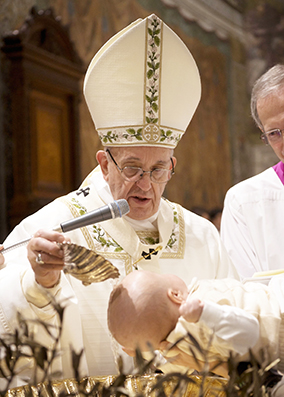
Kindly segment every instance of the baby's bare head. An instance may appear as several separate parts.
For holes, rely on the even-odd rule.
[[[113,290],[110,297],[108,309],[108,323],[109,329],[113,336],[121,345],[129,350],[134,350],[138,347],[143,351],[149,350],[149,343],[154,349],[158,348],[161,341],[165,339],[174,328],[179,315],[177,306],[172,303],[168,296],[168,288],[176,281],[176,276],[158,274],[145,271],[134,271],[124,278]]]

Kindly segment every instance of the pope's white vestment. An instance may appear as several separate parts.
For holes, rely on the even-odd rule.
[[[284,269],[283,254],[283,248],[281,242],[281,236],[283,235],[284,215],[284,187],[280,179],[272,167],[263,172],[257,175],[239,183],[231,188],[226,194],[221,224],[221,237],[230,256],[241,277],[243,278],[250,277],[256,272],[263,272],[280,269]]]
[[[143,251],[148,252],[160,245],[164,248],[155,255],[151,255],[151,259],[138,262],[138,268],[156,272],[177,274],[188,284],[194,276],[199,279],[210,278],[238,277],[223,246],[216,228],[210,222],[190,212],[178,205],[162,199],[158,213],[148,220],[135,221],[127,217],[118,218],[72,231],[66,234],[72,242],[96,251],[114,264],[119,270],[121,278],[133,270],[132,263],[141,258]],[[60,284],[49,290],[59,301],[64,301],[67,306],[63,326],[63,335],[61,341],[62,356],[56,360],[56,368],[62,371],[64,378],[73,376],[68,352],[71,344],[78,353],[83,347],[86,354],[81,366],[82,376],[108,375],[117,373],[115,361],[118,351],[118,347],[109,335],[107,324],[107,307],[109,295],[116,280],[108,280],[101,283],[85,286],[78,280],[71,276],[62,273]],[[39,318],[45,321],[56,324],[57,319],[49,300],[44,293],[44,289],[35,282],[33,272],[27,259],[26,248],[22,247],[5,254],[6,266],[0,272],[0,332],[11,332],[17,324],[16,319],[17,309],[27,318]],[[4,243],[5,247],[30,236],[41,228],[52,230],[56,225],[114,201],[98,167],[84,182],[79,190],[56,200],[21,222],[8,237]],[[35,331],[36,338],[42,343],[51,346],[53,342],[39,326]]]

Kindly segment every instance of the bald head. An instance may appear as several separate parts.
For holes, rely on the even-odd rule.
[[[178,306],[172,302],[168,295],[168,291],[173,284],[180,283],[181,287],[186,289],[186,285],[180,279],[175,276],[158,274],[145,271],[134,271],[124,278],[114,289],[109,300],[108,315],[108,324],[110,331],[116,340],[125,348],[134,350],[138,345],[142,351],[149,350],[147,342],[151,344],[153,348],[158,348],[161,341],[164,340],[174,327],[179,316]]]

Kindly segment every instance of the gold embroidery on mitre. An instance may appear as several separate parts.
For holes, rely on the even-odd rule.
[[[98,130],[98,134],[101,141],[103,145],[112,146],[125,145],[123,146],[140,145],[157,144],[164,147],[175,148],[182,136],[184,132],[183,131],[168,127],[150,123],[143,125],[139,126],[123,127],[113,127],[113,129],[102,129]]]
[[[144,85],[145,89],[144,96],[144,124],[152,125],[156,125],[156,133],[159,129],[160,119],[160,87],[161,81],[160,77],[161,67],[161,57],[162,29],[163,23],[157,16],[153,15],[147,19],[146,31],[145,60],[145,81]],[[145,139],[151,143],[153,134],[152,127],[147,131],[145,126],[143,131],[149,139]],[[153,142],[156,142],[159,138],[160,134],[154,138]]]
[[[145,38],[145,52],[143,106],[143,123],[136,125],[124,125],[100,128],[96,129],[103,146],[129,146],[133,145],[144,146],[153,145],[171,148],[175,148],[185,131],[161,124],[161,84],[162,62],[163,22],[154,14],[146,19]]]
[[[152,143],[158,142],[161,135],[161,133],[160,129],[157,125],[153,124],[149,124],[144,127],[142,134],[144,138],[147,142]]]

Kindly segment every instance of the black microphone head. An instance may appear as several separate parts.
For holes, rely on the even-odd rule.
[[[111,209],[111,210],[113,213],[113,218],[120,217],[121,217],[129,212],[130,210],[127,200],[123,199],[118,199],[120,200],[117,200],[112,203],[110,203]]]

